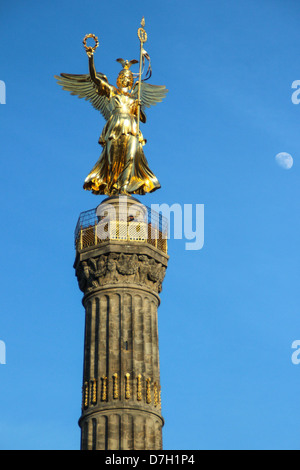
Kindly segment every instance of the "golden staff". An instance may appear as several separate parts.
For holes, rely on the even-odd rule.
[[[140,111],[141,105],[140,101],[141,91],[141,81],[142,69],[143,49],[143,45],[147,40],[147,34],[145,30],[144,29],[145,24],[145,20],[143,16],[141,23],[141,26],[138,30],[138,35],[140,42],[140,57],[139,72],[138,93],[138,104],[137,125],[137,135],[139,139],[139,135],[140,115]]]

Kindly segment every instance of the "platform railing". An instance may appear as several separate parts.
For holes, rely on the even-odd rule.
[[[75,239],[76,250],[80,250],[91,247],[110,241],[131,241],[143,243],[147,243],[167,254],[167,233],[161,231],[150,223],[130,221],[120,221],[116,220],[100,222],[96,220],[94,224],[87,227],[79,226]]]

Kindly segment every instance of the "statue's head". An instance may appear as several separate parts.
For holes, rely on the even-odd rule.
[[[126,88],[131,89],[133,85],[134,81],[133,74],[130,70],[131,65],[132,65],[139,62],[135,60],[128,61],[127,59],[126,61],[122,59],[117,59],[117,61],[121,63],[123,67],[123,68],[120,72],[117,79],[117,84],[118,88]]]
[[[133,85],[133,75],[131,71],[129,70],[123,69],[119,74],[117,80],[117,84],[118,88],[129,88],[131,89]]]

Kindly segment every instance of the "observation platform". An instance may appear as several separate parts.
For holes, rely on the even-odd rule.
[[[104,200],[100,205],[93,209],[81,213],[78,220],[75,230],[75,247],[77,252],[84,250],[89,247],[94,247],[110,241],[127,242],[131,241],[148,244],[167,254],[168,222],[166,218],[161,214],[142,204],[135,198],[124,196],[119,197],[111,197]]]

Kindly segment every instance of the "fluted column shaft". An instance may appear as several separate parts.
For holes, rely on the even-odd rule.
[[[78,253],[75,266],[80,288],[84,291],[83,303],[85,310],[84,369],[83,373],[82,414],[79,422],[81,429],[81,450],[140,450],[161,449],[163,419],[161,415],[161,397],[157,311],[160,301],[159,294],[166,268],[167,257],[154,248],[136,243],[122,244],[116,242],[106,244]]]

